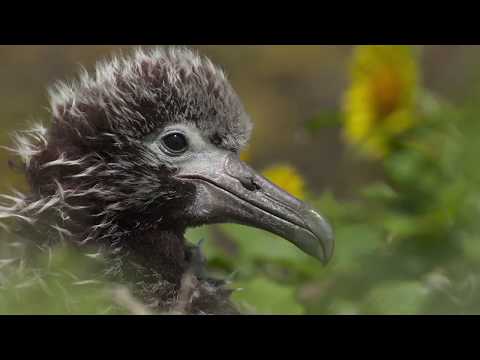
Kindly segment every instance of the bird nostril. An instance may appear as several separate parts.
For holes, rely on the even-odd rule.
[[[255,181],[254,177],[245,177],[247,178],[243,178],[239,179],[242,184],[247,190],[252,191],[256,191],[260,189],[260,187]]]
[[[256,179],[255,173],[245,164],[236,157],[232,155],[226,157],[224,168],[226,173],[230,176],[238,180],[242,185],[246,189],[250,191],[256,191],[261,189],[261,187]]]

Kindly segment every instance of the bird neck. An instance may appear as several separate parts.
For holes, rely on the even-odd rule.
[[[130,275],[136,277],[139,275],[143,279],[149,275],[162,280],[167,281],[177,287],[180,285],[181,279],[188,267],[186,243],[184,236],[185,229],[156,229],[149,230],[140,235],[132,237],[125,242],[125,246],[127,251],[127,263],[129,267],[133,267]]]

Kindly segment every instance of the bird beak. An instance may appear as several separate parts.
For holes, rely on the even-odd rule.
[[[196,198],[189,212],[194,221],[194,225],[230,222],[256,227],[273,233],[289,241],[308,254],[325,263],[331,258],[334,246],[334,240],[331,227],[323,217],[304,203],[273,184],[250,168],[235,155],[222,153],[212,154],[203,155],[180,169],[177,175],[182,181],[195,183],[196,189]]]

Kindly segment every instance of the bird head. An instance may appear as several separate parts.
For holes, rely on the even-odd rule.
[[[248,141],[253,126],[237,95],[221,70],[208,60],[187,49],[170,48],[146,51],[138,50],[132,57],[116,58],[98,64],[94,76],[84,72],[78,81],[69,84],[59,83],[50,91],[52,123],[48,130],[40,127],[30,135],[36,141],[30,142],[20,139],[18,152],[23,155],[33,192],[39,202],[31,207],[37,215],[52,208],[62,220],[57,229],[65,234],[75,234],[81,242],[110,240],[117,243],[136,234],[153,229],[172,229],[180,231],[192,226],[230,222],[256,227],[273,233],[291,242],[308,254],[325,262],[332,256],[333,240],[331,228],[321,215],[304,203],[273,184],[239,159],[239,153]]]

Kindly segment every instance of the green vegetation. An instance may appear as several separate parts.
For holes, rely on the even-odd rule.
[[[340,196],[334,191],[319,191],[309,187],[312,181],[302,181],[301,171],[293,171],[293,163],[276,169],[270,165],[266,174],[281,186],[288,187],[289,179],[296,178],[292,186],[333,223],[336,236],[336,251],[331,263],[324,267],[286,241],[266,232],[238,225],[221,225],[191,229],[186,236],[193,243],[205,238],[204,249],[212,275],[230,278],[234,301],[247,313],[278,314],[480,314],[480,170],[479,162],[480,106],[476,98],[468,97],[454,103],[426,88],[422,81],[421,51],[407,47],[357,47],[351,59],[349,86],[342,97],[343,105],[334,111],[325,110],[305,121],[305,130],[315,141],[323,131],[335,129],[353,161],[375,170],[379,175],[357,183],[350,183],[346,196]],[[0,313],[70,313],[83,314],[144,313],[142,306],[129,297],[128,290],[103,281],[98,274],[99,260],[71,253],[62,248],[45,254],[28,267],[18,258],[9,256],[4,243],[4,251],[0,246]]]
[[[229,271],[238,270],[237,285],[250,290],[234,294],[239,303],[247,303],[251,311],[263,313],[346,313],[365,314],[479,313],[480,309],[479,274],[480,247],[478,226],[480,197],[479,189],[480,169],[477,164],[480,147],[477,138],[480,128],[478,120],[480,109],[474,101],[467,100],[460,106],[455,106],[423,89],[415,91],[393,88],[397,86],[422,86],[413,82],[389,81],[389,87],[383,86],[383,91],[390,90],[391,94],[382,94],[389,102],[389,110],[384,112],[384,107],[370,109],[369,117],[351,113],[351,107],[343,116],[338,116],[337,127],[343,127],[342,118],[351,127],[353,122],[369,122],[353,126],[368,127],[362,138],[345,136],[346,141],[353,144],[351,152],[381,137],[382,150],[372,154],[376,148],[372,147],[361,153],[375,161],[383,170],[382,178],[357,189],[353,199],[339,200],[330,192],[309,195],[308,200],[330,219],[336,231],[336,251],[333,261],[325,268],[283,241],[263,232],[231,225],[219,227],[224,237],[235,244],[236,252],[231,256],[221,252],[214,246],[208,248],[211,264]],[[381,68],[382,76],[394,78],[397,71],[405,77],[405,68],[397,69],[389,63],[391,75],[385,75],[383,59],[397,56],[398,48],[359,47],[353,61],[354,74],[351,88],[362,87],[361,99],[352,99],[352,90],[346,98],[347,104],[369,98],[363,94],[371,90],[375,95],[375,79],[367,78],[358,79],[356,66],[365,66],[365,53],[371,51],[368,58],[372,61],[368,74],[376,75],[375,65]],[[395,126],[392,121],[397,111],[402,113],[402,120],[409,124],[392,131],[380,131]],[[332,115],[328,115],[328,120],[318,117],[318,127],[331,126]],[[410,52],[411,58],[394,62],[400,66],[406,61],[413,72],[414,53]],[[415,107],[404,113],[405,102]],[[276,301],[274,305],[265,300],[266,296]],[[408,56],[408,49],[402,49],[402,56]],[[416,98],[405,100],[404,93]],[[381,103],[372,100],[371,108]],[[192,238],[199,236],[192,231]],[[318,130],[309,122],[309,127]],[[212,236],[202,234],[207,239]]]

